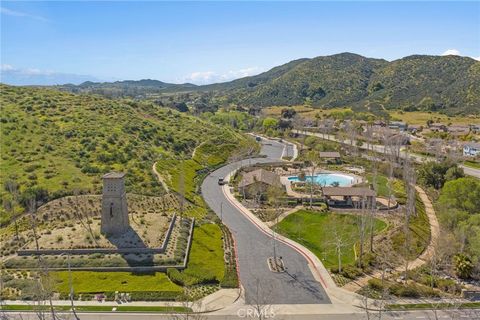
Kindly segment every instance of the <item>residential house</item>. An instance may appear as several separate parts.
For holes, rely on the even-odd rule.
[[[467,157],[475,157],[479,155],[480,155],[480,143],[474,142],[468,142],[470,143],[466,143],[463,148],[463,155]]]
[[[388,127],[393,130],[405,131],[407,127],[407,124],[404,122],[397,121],[393,121],[389,123]]]
[[[418,132],[422,131],[423,127],[422,125],[408,125],[407,130],[409,132],[413,134],[417,133]]]
[[[445,124],[439,123],[431,123],[428,127],[431,131],[436,132],[447,132],[447,126]]]
[[[270,171],[263,169],[258,169],[243,174],[242,179],[238,185],[240,193],[241,193],[246,197],[252,197],[261,195],[266,193],[269,187],[273,186],[276,187],[283,188],[283,186],[278,175]]]
[[[473,133],[478,134],[480,133],[480,124],[473,124],[469,126],[471,127],[470,128]]]

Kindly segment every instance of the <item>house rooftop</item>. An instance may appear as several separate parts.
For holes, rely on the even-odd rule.
[[[324,196],[361,196],[365,197],[372,196],[376,196],[376,192],[373,190],[369,188],[365,187],[325,187],[322,189]]]
[[[465,146],[469,146],[467,147],[478,149],[480,150],[480,143],[476,142],[469,142],[464,145]]]
[[[322,158],[340,158],[341,156],[339,152],[333,151],[335,152],[319,152],[319,157]]]
[[[121,172],[110,172],[104,175],[103,176],[104,180],[106,178],[113,179],[118,178],[116,179],[123,178],[125,175],[125,173]]]
[[[280,177],[276,174],[272,172],[268,171],[264,169],[259,169],[243,174],[243,176],[241,182],[239,183],[239,187],[245,187],[250,185],[256,182],[261,182],[274,186],[281,186]]]

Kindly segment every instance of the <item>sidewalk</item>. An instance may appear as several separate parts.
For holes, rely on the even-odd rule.
[[[124,303],[119,303],[115,301],[109,301],[99,302],[95,300],[84,301],[74,300],[74,306],[111,306],[113,308],[120,306],[159,306],[172,307],[176,306],[185,307],[190,307],[195,312],[211,312],[220,310],[231,305],[241,298],[241,294],[240,289],[221,289],[197,301],[192,302],[174,301],[135,301]],[[4,300],[3,305],[33,305],[37,303],[37,301],[14,300]],[[55,306],[71,306],[71,300],[52,300],[52,304]],[[42,305],[49,305],[49,301],[43,301]]]

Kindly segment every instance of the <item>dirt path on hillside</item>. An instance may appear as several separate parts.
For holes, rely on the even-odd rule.
[[[155,162],[152,167],[152,170],[156,176],[159,181],[162,185],[166,192],[169,193],[169,188],[168,186],[161,175],[160,174],[156,169],[156,166],[157,162]]]
[[[439,228],[439,223],[431,202],[424,190],[418,186],[414,186],[419,195],[421,200],[424,204],[430,227],[430,241],[428,245],[421,255],[414,260],[409,262],[408,266],[408,270],[412,270],[421,266],[431,259],[434,253],[437,242],[438,242],[440,229]],[[367,285],[369,280],[373,278],[381,278],[381,271],[377,271],[372,274],[364,276],[348,283],[341,288],[354,292]],[[400,266],[395,269],[396,272],[401,272],[405,270],[405,266]]]

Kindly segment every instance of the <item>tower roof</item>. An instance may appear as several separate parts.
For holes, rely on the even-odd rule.
[[[114,178],[112,179],[119,178],[117,179],[122,178],[125,176],[125,173],[121,172],[110,172],[108,173],[104,175],[103,174],[103,179],[110,178],[110,179]]]

